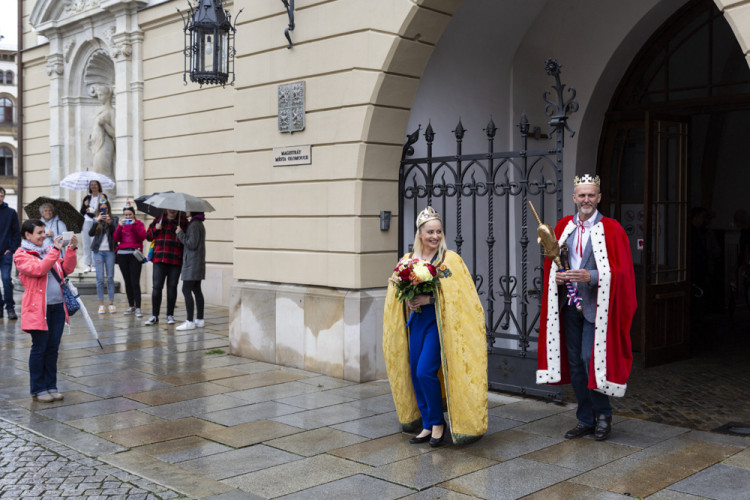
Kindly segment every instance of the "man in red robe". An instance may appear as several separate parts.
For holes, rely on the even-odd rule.
[[[560,245],[566,244],[569,250],[570,270],[563,271],[550,259],[545,259],[544,286],[539,338],[537,384],[572,384],[578,404],[577,414],[578,424],[564,435],[567,440],[593,434],[596,440],[604,440],[610,435],[612,410],[608,396],[624,396],[632,362],[630,329],[636,308],[635,281],[630,246],[626,233],[618,222],[599,213],[596,206],[601,202],[600,181],[598,176],[585,175],[574,179],[574,201],[577,207],[577,215],[564,217],[556,224],[555,235]],[[581,301],[582,310],[577,309],[574,300],[566,300],[565,281],[573,284]]]

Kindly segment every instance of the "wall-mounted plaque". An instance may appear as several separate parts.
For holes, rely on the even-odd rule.
[[[304,145],[302,146],[279,147],[273,149],[273,153],[274,157],[273,166],[287,166],[311,164],[311,145]]]
[[[285,133],[290,133],[304,130],[305,126],[305,81],[278,86],[278,127],[280,132]]]

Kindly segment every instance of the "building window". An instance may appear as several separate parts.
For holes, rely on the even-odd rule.
[[[0,123],[6,124],[13,123],[13,104],[11,100],[7,98],[0,98]]]
[[[7,71],[5,75],[5,83],[9,85],[13,85],[14,73],[11,71]]]
[[[13,153],[11,149],[7,147],[0,147],[0,175],[9,177],[13,176]]]

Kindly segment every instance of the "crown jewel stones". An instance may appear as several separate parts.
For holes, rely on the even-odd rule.
[[[592,185],[600,186],[600,179],[598,175],[592,176],[589,174],[585,174],[581,176],[575,176],[573,181],[574,187],[587,184]]]
[[[428,206],[419,214],[417,218],[416,223],[417,228],[421,227],[425,223],[431,220],[440,220],[440,216],[432,207]]]

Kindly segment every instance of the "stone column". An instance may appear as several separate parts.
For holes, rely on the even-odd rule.
[[[60,190],[59,183],[65,175],[65,139],[63,135],[65,130],[65,109],[63,101],[64,91],[64,59],[61,34],[57,31],[51,31],[44,34],[49,37],[50,51],[46,58],[47,64],[46,72],[50,79],[49,95],[50,121],[49,135],[50,153],[50,182],[51,196],[60,197]]]

